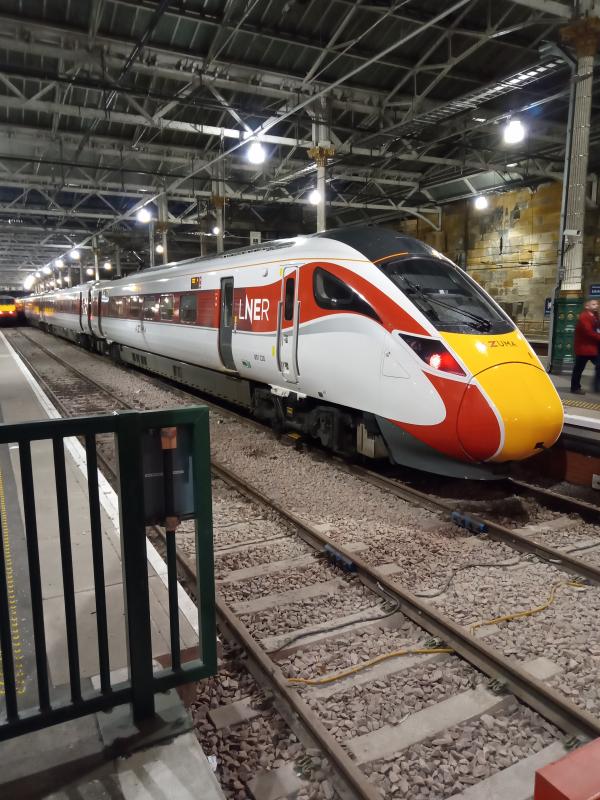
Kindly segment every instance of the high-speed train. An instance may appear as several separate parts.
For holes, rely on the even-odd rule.
[[[117,358],[241,405],[278,427],[311,436],[340,453],[357,452],[373,458],[388,456],[393,462],[447,475],[483,478],[502,472],[507,462],[525,459],[549,447],[560,437],[564,411],[557,393],[529,344],[505,313],[464,271],[426,244],[399,233],[374,226],[327,231],[148,269],[117,280],[97,282],[28,297],[25,316],[37,325]]]

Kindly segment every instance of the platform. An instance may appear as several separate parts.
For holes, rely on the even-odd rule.
[[[132,800],[158,798],[182,799],[224,797],[192,730],[191,722],[175,691],[157,697],[157,721],[142,734],[131,724],[128,705],[12,739],[2,744],[2,769],[0,773],[0,797],[50,797],[54,800],[75,796]],[[65,692],[69,677],[52,447],[46,441],[32,446],[36,490],[44,613],[52,697],[57,699]],[[11,619],[13,640],[22,642],[22,660],[16,662],[19,702],[24,708],[36,703],[33,656],[31,612],[28,602],[28,583],[22,500],[20,491],[17,446],[0,446],[0,500],[5,534],[4,547],[13,572]],[[77,441],[66,440],[66,463],[81,672],[82,680],[94,685],[99,670],[84,450]],[[106,481],[101,481],[100,490],[108,620],[112,673],[128,672],[116,495]],[[0,422],[18,423],[59,415],[0,333]],[[168,601],[165,563],[149,542],[148,553],[153,655],[156,659],[169,651]],[[194,604],[179,587],[181,649],[198,647],[197,613]],[[2,707],[2,686],[0,682],[0,711]]]
[[[583,395],[575,395],[570,392],[570,374],[550,375],[563,403],[565,412],[565,435],[571,436],[600,444],[600,393],[593,392],[593,368],[591,364],[586,367],[582,379],[582,389],[587,393]]]

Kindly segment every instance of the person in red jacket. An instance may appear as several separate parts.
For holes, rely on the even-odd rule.
[[[586,394],[581,387],[581,376],[589,359],[595,366],[594,392],[600,391],[600,359],[599,355],[600,337],[600,319],[598,315],[599,305],[598,300],[590,300],[585,303],[584,309],[581,313],[576,324],[574,342],[575,362],[571,379],[571,392],[575,394]]]

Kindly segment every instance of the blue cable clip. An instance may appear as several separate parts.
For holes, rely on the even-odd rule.
[[[488,529],[486,524],[460,511],[453,511],[451,515],[451,519],[457,526],[462,527],[476,534],[481,534],[487,532]]]
[[[331,545],[327,544],[324,548],[324,552],[330,562],[347,572],[354,573],[357,571],[356,565],[353,561],[337,551]]]

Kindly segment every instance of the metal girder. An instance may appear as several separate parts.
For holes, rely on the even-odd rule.
[[[574,9],[572,5],[556,0],[511,0],[514,4],[523,6],[565,19],[570,19],[574,14]]]

